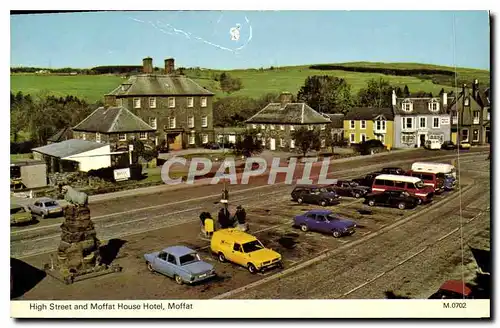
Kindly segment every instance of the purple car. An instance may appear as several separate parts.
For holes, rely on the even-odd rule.
[[[294,221],[294,226],[298,227],[305,232],[309,230],[332,234],[336,238],[346,235],[352,235],[355,231],[356,223],[328,210],[310,210],[301,215],[295,216]]]

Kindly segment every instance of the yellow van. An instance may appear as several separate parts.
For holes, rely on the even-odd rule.
[[[224,262],[229,261],[245,267],[252,273],[275,267],[283,268],[282,258],[280,254],[270,249],[265,248],[261,242],[255,237],[249,234],[236,229],[222,229],[214,232],[211,241],[211,251],[218,256],[219,261]]]

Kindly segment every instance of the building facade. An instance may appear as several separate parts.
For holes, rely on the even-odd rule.
[[[176,150],[191,147],[197,147],[214,140],[213,119],[213,98],[214,94],[187,77],[176,73],[175,66],[173,58],[166,59],[164,74],[154,74],[152,58],[143,58],[143,74],[133,76],[105,96],[105,104],[112,106],[123,106],[130,110],[151,126],[156,129],[155,138],[155,144],[159,145],[163,139],[167,141],[169,149]]]
[[[328,131],[327,126],[332,123],[329,118],[324,115],[319,113],[304,103],[291,103],[292,95],[287,92],[280,94],[280,103],[270,103],[257,113],[246,121],[248,129],[258,131],[264,147],[270,150],[293,151],[296,149],[295,142],[293,135],[294,131],[302,128],[306,128],[313,131],[317,131],[320,135],[320,140],[322,148],[326,147],[326,140]]]
[[[363,108],[351,108],[344,118],[344,138],[348,140],[349,144],[354,144],[361,143],[365,141],[375,139],[379,140],[389,149],[394,147],[394,114],[391,108],[372,108],[367,107]]]
[[[448,97],[447,93],[443,93],[441,97],[398,98],[393,90],[392,101],[394,116],[394,141],[395,139],[394,147],[399,148],[408,148],[423,147],[426,140],[433,139],[439,140],[441,144],[442,142],[450,140],[451,130],[451,122],[448,102],[453,101],[453,97]]]
[[[481,145],[490,142],[490,107],[489,88],[481,92],[477,79],[473,84],[472,90],[463,85],[462,90],[455,101],[451,105],[450,111],[452,124],[451,127],[451,139],[455,144],[464,141],[477,145]]]

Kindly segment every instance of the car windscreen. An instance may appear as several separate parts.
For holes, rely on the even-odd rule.
[[[180,257],[179,259],[180,265],[184,265],[195,262],[200,261],[200,259],[199,255],[195,253],[190,253],[192,254],[187,254]]]
[[[45,206],[45,207],[49,207],[58,206],[58,204],[54,201],[46,201],[48,202],[44,202]]]
[[[264,249],[264,246],[257,240],[253,240],[255,241],[248,242],[242,245],[244,253],[249,253],[262,249]]]

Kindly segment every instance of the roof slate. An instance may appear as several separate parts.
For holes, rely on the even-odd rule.
[[[448,114],[451,106],[450,104],[454,101],[454,97],[447,97],[447,106],[443,106],[443,99],[439,97],[424,97],[414,98],[408,97],[410,98],[397,98],[396,105],[392,107],[395,115],[409,116],[416,115],[433,115]],[[410,100],[413,105],[413,110],[409,112],[403,110],[402,105],[405,100]],[[428,105],[433,99],[439,104],[439,111],[433,111],[429,110]]]
[[[110,133],[139,132],[144,132],[157,131],[155,129],[146,123],[140,118],[124,107],[99,107],[86,118],[73,128],[74,131],[84,131],[89,132]]]
[[[281,103],[270,103],[260,111],[246,121],[248,123],[263,123],[286,124],[326,124],[330,123],[330,119],[317,112],[305,103],[288,103],[282,108]]]
[[[64,158],[96,149],[108,146],[108,144],[78,139],[71,139],[64,141],[50,144],[45,146],[34,148],[31,150],[36,152],[54,157],[60,158]]]
[[[200,95],[211,96],[215,94],[204,88],[189,78],[183,75],[171,75],[149,74],[142,74],[133,76],[109,93],[108,95],[123,96],[158,96],[162,95],[166,96],[185,95]]]
[[[338,129],[342,129],[343,128],[344,114],[337,113],[333,114],[324,113],[324,115],[330,119],[332,128]]]
[[[72,131],[71,127],[65,127],[49,138],[46,140],[53,142],[59,142],[63,140],[61,139],[71,139],[72,137]]]
[[[383,108],[361,107],[354,107],[349,109],[349,110],[345,116],[344,120],[373,120],[382,114],[388,121],[394,120],[394,114],[392,108]]]

